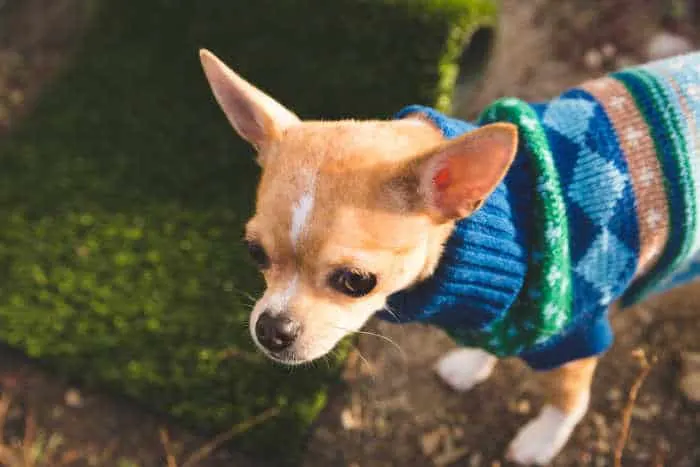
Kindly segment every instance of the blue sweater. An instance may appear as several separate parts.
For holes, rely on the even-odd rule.
[[[390,296],[387,303],[392,313],[381,313],[384,318],[401,322],[418,321],[439,325],[462,345],[480,347],[498,356],[519,356],[535,369],[548,369],[605,351],[613,341],[607,311],[616,299],[625,307],[645,297],[700,277],[700,146],[700,52],[624,70],[570,89],[549,102],[530,104],[511,97],[494,102],[482,114],[479,124],[506,120],[518,126],[520,145],[512,168],[481,209],[456,223],[434,274],[423,282]],[[432,121],[448,140],[475,128],[473,124],[449,118],[427,107],[411,106],[398,113],[397,119],[418,111]]]
[[[414,321],[424,322],[438,326],[463,345],[483,347],[501,356],[519,356],[535,369],[542,370],[549,369],[571,360],[600,353],[609,347],[612,341],[612,335],[603,309],[591,322],[581,322],[575,327],[526,349],[506,350],[489,345],[489,325],[497,320],[512,307],[523,291],[531,250],[529,246],[532,229],[532,195],[535,185],[531,176],[530,158],[520,150],[512,167],[505,178],[480,209],[471,216],[458,222],[445,245],[442,257],[434,274],[420,284],[392,295],[387,302],[390,312],[382,311],[378,316],[389,321],[404,323]],[[447,139],[451,139],[475,128],[474,124],[447,117],[432,109],[418,106],[410,106],[397,113],[397,119],[418,111],[435,124]]]

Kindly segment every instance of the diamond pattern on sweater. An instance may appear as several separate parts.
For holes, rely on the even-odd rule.
[[[573,141],[577,141],[582,135],[585,135],[589,127],[591,119],[594,114],[594,104],[584,99],[576,98],[558,98],[551,101],[548,105],[543,117],[543,121],[546,126],[554,130]]]
[[[615,212],[616,206],[629,180],[628,176],[620,171],[613,162],[605,159],[599,153],[587,151],[582,148],[582,155],[578,160],[574,169],[572,181],[568,191],[569,196],[596,224],[601,225],[607,224]]]
[[[600,292],[604,299],[612,293],[610,289],[611,284],[620,284],[630,262],[635,260],[635,255],[626,245],[606,228],[603,228],[576,266],[574,271]]]

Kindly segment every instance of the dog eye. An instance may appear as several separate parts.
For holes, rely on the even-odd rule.
[[[270,265],[270,260],[264,249],[258,242],[250,240],[245,240],[244,242],[249,254],[252,259],[260,269],[267,269]]]
[[[360,297],[369,294],[374,288],[377,282],[376,275],[369,273],[346,268],[342,268],[334,271],[329,277],[329,285],[334,289],[339,292],[352,297]]]

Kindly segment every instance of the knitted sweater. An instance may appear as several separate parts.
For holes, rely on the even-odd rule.
[[[696,202],[700,186],[700,52],[613,73],[569,90],[549,102],[532,104],[513,98],[499,99],[484,110],[476,125],[506,120],[519,126],[520,146],[514,163],[505,178],[479,211],[456,223],[434,275],[423,282],[389,297],[387,311],[379,314],[386,319],[403,322],[419,321],[438,325],[462,345],[480,347],[498,356],[519,356],[535,369],[551,369],[573,360],[602,353],[611,345],[613,339],[607,315],[608,306],[618,298],[625,307],[650,295],[696,278],[700,272],[696,255],[700,249]],[[474,124],[449,118],[427,107],[411,106],[398,113],[397,118],[421,112],[450,139],[474,128]]]

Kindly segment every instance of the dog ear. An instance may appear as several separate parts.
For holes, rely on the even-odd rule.
[[[301,122],[297,116],[272,98],[246,81],[234,72],[224,63],[208,50],[202,49],[200,53],[200,59],[206,76],[216,99],[229,121],[240,136],[251,144],[258,150],[262,149],[267,143],[278,138],[285,129]]]
[[[439,219],[446,221],[455,220],[466,217],[480,207],[486,199],[502,180],[513,162],[518,147],[518,134],[516,126],[508,123],[493,123],[477,129],[449,141],[422,157],[416,168],[419,190],[424,206]]]

